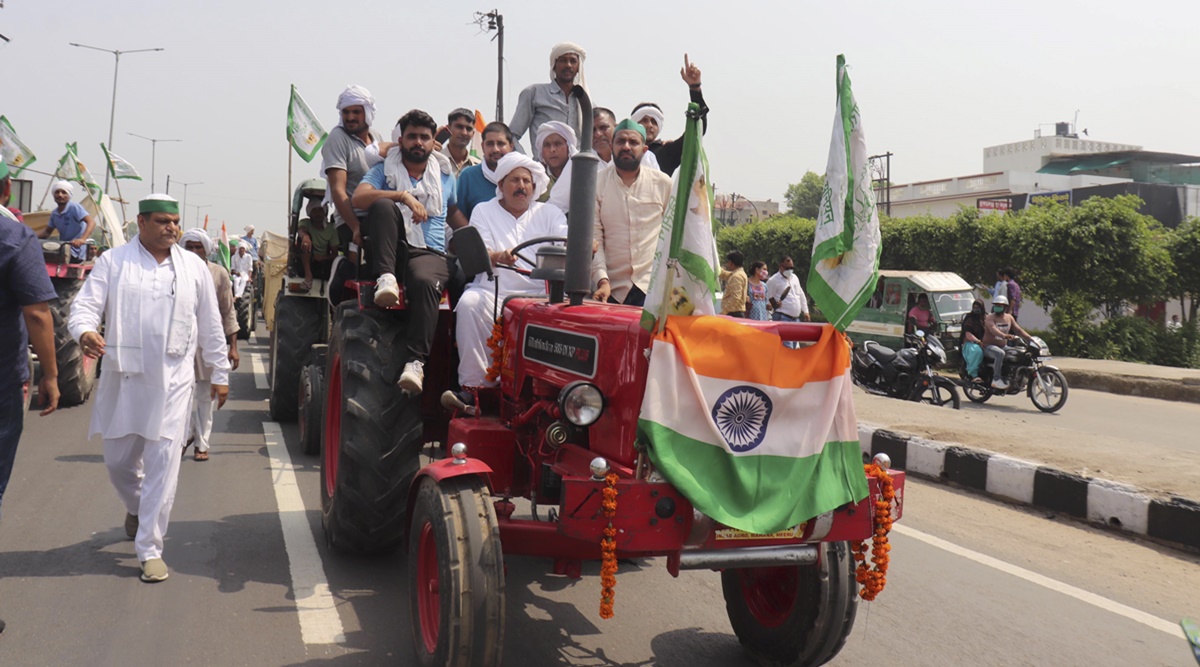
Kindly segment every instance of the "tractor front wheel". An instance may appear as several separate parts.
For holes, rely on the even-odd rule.
[[[322,311],[326,304],[323,300],[289,296],[282,289],[276,302],[276,316],[275,325],[271,333],[269,414],[275,421],[293,421],[297,419],[298,391],[301,371],[309,358],[312,346],[318,343],[323,332]]]
[[[470,665],[474,667],[498,667],[501,663],[504,628],[504,566],[498,524],[486,485],[477,477],[453,478],[440,483],[428,477],[421,480],[412,510],[413,519],[409,532],[408,566],[414,650],[419,664],[425,667],[449,665]]]
[[[822,665],[834,658],[843,647],[854,623],[858,602],[854,563],[848,542],[820,543],[820,559],[817,565],[727,569],[721,573],[723,591],[730,623],[741,644],[760,664],[793,667]]]
[[[83,284],[83,280],[69,279],[52,279],[58,298],[51,308],[54,327],[56,356],[60,396],[59,407],[70,407],[80,405],[86,402],[93,389],[97,373],[97,360],[84,355],[78,341],[71,336],[67,324],[73,301]]]
[[[324,367],[325,359],[323,354],[314,354],[314,362],[302,369],[299,386],[299,403],[298,408],[300,439],[303,451],[308,455],[316,455],[320,452],[321,435],[325,396]]]

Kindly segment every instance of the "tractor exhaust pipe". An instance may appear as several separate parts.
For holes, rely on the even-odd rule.
[[[566,290],[571,306],[578,306],[592,293],[590,276],[597,177],[600,160],[593,149],[592,142],[593,118],[591,101],[586,91],[580,86],[572,88],[572,95],[579,103],[582,125],[580,140],[580,150],[572,159],[572,178],[569,201],[568,232],[566,267]]]
[[[680,554],[679,569],[684,570],[707,569],[727,569],[759,567],[813,565],[818,562],[818,547],[814,545],[788,545],[790,546],[759,547],[719,550],[685,550]]]

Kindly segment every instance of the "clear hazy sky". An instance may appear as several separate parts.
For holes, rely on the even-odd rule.
[[[510,116],[523,86],[549,80],[548,49],[566,39],[586,47],[585,71],[594,102],[626,114],[641,100],[658,101],[667,111],[666,135],[678,136],[688,95],[679,73],[685,51],[702,68],[705,96],[712,110],[705,145],[718,191],[781,200],[787,186],[808,170],[824,171],[832,124],[836,54],[846,54],[871,153],[893,152],[893,183],[978,173],[983,146],[1031,138],[1039,124],[1075,118],[1096,139],[1144,145],[1148,149],[1200,154],[1195,26],[1200,24],[1200,3],[1147,1],[869,2],[521,2],[498,7],[506,22],[505,113]],[[51,172],[67,141],[78,141],[82,160],[102,176],[101,142],[107,139],[114,57],[69,46],[69,41],[125,50],[162,46],[166,51],[122,56],[113,149],[144,174],[145,182],[121,182],[127,200],[148,194],[152,146],[126,132],[184,141],[157,144],[158,189],[167,180],[205,183],[190,187],[187,201],[237,232],[245,223],[282,232],[286,223],[288,158],[285,130],[289,85],[294,83],[329,128],[336,123],[335,98],[346,84],[359,83],[376,95],[379,111],[376,127],[387,135],[396,118],[414,106],[442,119],[455,106],[478,108],[492,121],[495,109],[496,45],[472,23],[473,13],[498,6],[459,2],[200,0],[6,0],[0,12],[0,31],[13,41],[0,45],[1,109],[39,159],[32,168]],[[319,158],[310,164],[294,159],[294,180],[317,175]],[[34,206],[47,186],[47,177],[35,176]]]

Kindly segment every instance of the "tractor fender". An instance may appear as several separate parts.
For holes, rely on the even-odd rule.
[[[431,463],[420,469],[414,477],[408,491],[408,503],[405,507],[412,507],[422,479],[426,477],[432,478],[439,484],[449,479],[471,475],[480,477],[490,489],[490,476],[493,472],[492,468],[481,460],[469,458],[465,459],[463,463],[456,463],[454,458],[446,458]]]

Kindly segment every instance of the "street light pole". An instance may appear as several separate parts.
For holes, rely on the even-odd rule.
[[[199,226],[199,211],[202,209],[211,207],[213,205],[191,205],[192,208],[195,209],[195,226]]]
[[[203,182],[191,182],[189,183],[180,181],[176,181],[177,184],[183,185],[184,189],[184,195],[182,201],[182,207],[186,214],[187,202],[187,197],[188,187],[191,185],[196,185],[203,184]]]
[[[110,127],[108,137],[108,149],[113,151],[113,133],[115,118],[115,106],[119,68],[119,58],[122,53],[132,53],[158,51],[163,51],[165,48],[153,48],[121,51],[119,50],[108,49],[77,43],[68,43],[72,46],[101,51],[113,54],[115,57],[113,90],[110,114]],[[109,184],[110,170],[106,166],[105,192]]]
[[[181,142],[181,139],[156,139],[129,132],[127,134],[150,141],[152,144],[152,161],[151,184],[151,193],[155,192],[155,177],[156,155],[156,146],[157,142]]]

